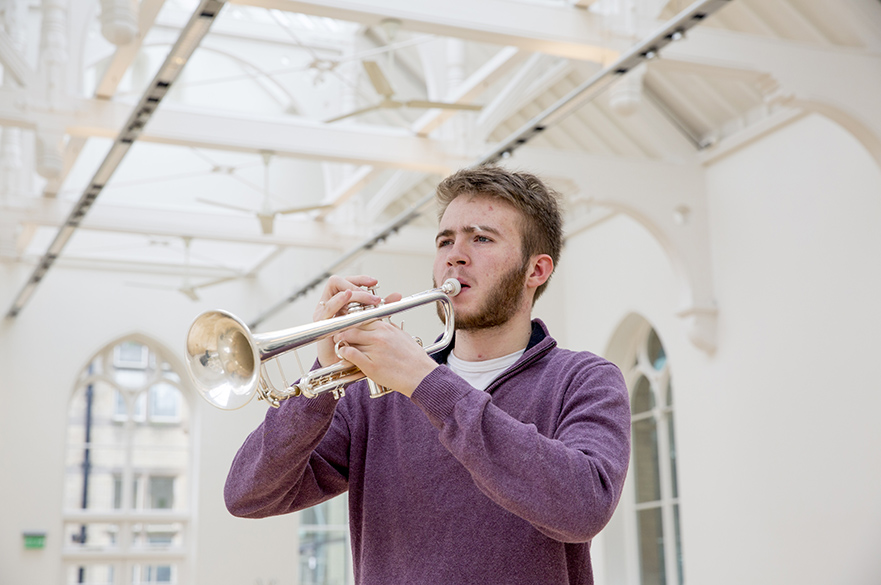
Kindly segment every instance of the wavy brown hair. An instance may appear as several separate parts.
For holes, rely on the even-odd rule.
[[[436,188],[436,199],[439,205],[438,218],[442,217],[448,205],[460,195],[475,195],[495,197],[508,202],[520,212],[522,252],[524,264],[532,257],[538,254],[546,254],[550,256],[556,269],[563,243],[563,223],[559,205],[559,195],[536,176],[530,173],[509,170],[493,164],[459,170],[442,181]],[[536,289],[533,303],[543,293],[550,279]]]

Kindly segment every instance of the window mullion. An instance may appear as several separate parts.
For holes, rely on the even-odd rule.
[[[680,584],[678,553],[675,536],[674,497],[672,491],[672,474],[670,454],[671,447],[669,439],[672,407],[659,406],[656,410],[659,448],[659,461],[661,481],[661,504],[665,560],[666,576],[668,585],[676,585]]]

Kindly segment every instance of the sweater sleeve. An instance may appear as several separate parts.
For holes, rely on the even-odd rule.
[[[329,499],[346,491],[348,471],[348,429],[344,418],[336,409],[336,402],[331,395],[323,395],[313,399],[300,399],[283,401],[281,407],[268,409],[265,419],[248,437],[234,458],[224,489],[224,497],[227,508],[235,516],[257,518],[283,514],[303,509]]]
[[[628,394],[621,373],[613,364],[603,361],[584,368],[569,377],[552,436],[542,435],[534,424],[521,422],[494,404],[486,392],[476,390],[446,367],[435,369],[414,392],[412,399],[427,415],[439,432],[440,441],[469,472],[478,488],[503,508],[527,521],[546,536],[562,542],[588,542],[609,522],[621,494],[630,454],[630,423]],[[532,392],[550,392],[547,388],[528,388]]]

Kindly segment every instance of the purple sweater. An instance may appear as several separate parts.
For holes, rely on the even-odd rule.
[[[427,376],[409,399],[397,392],[377,399],[368,398],[364,381],[352,386],[338,403],[328,394],[312,400],[298,398],[284,401],[280,409],[269,409],[264,421],[248,438],[234,459],[225,488],[226,505],[233,515],[256,518],[295,512],[349,491],[349,518],[356,583],[367,585],[424,584],[592,584],[589,543],[609,520],[621,494],[629,459],[630,421],[628,394],[620,372],[613,364],[588,352],[578,353],[558,348],[541,321],[535,319],[530,344],[523,356],[484,391],[476,390],[443,365]]]

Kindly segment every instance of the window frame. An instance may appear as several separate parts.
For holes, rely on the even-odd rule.
[[[62,508],[63,534],[61,561],[66,582],[74,583],[85,577],[85,583],[143,583],[146,575],[170,577],[170,581],[149,581],[163,583],[184,583],[192,573],[194,542],[193,526],[198,479],[195,470],[196,433],[189,432],[195,421],[192,393],[182,382],[183,364],[159,343],[140,335],[131,335],[108,344],[89,359],[71,392],[66,445],[65,502]],[[158,384],[178,389],[173,415],[152,414],[150,391]],[[141,345],[141,359],[136,363],[144,368],[143,381],[136,383],[114,377],[117,371],[133,370],[134,360],[122,359],[120,347],[128,343]],[[166,478],[169,508],[152,508],[154,478]],[[79,456],[87,460],[91,452],[96,468],[89,473],[76,469]],[[170,466],[165,457],[155,458],[156,454],[170,449],[177,453]],[[77,489],[88,494],[88,500],[73,507]],[[108,443],[110,434],[124,439],[122,444]],[[85,421],[81,418],[85,410],[92,411]],[[86,542],[77,539],[81,532]]]
[[[631,425],[642,420],[653,420],[655,424],[654,435],[657,447],[657,462],[659,489],[659,499],[638,502],[637,483],[638,469],[636,459],[638,448],[635,444],[635,432],[631,455],[631,479],[626,487],[627,512],[630,537],[629,556],[637,561],[638,570],[635,581],[641,585],[654,585],[644,581],[644,563],[640,543],[639,514],[648,510],[661,510],[661,531],[664,547],[663,558],[664,576],[656,583],[667,585],[680,585],[684,583],[681,531],[681,500],[678,491],[678,474],[676,469],[675,432],[672,374],[663,344],[652,326],[644,321],[634,334],[634,350],[627,362],[630,366],[623,372],[628,386],[631,391],[631,401],[638,381],[642,376],[647,379],[653,399],[651,409],[631,415]],[[656,340],[664,358],[659,368],[649,354],[649,347]]]

